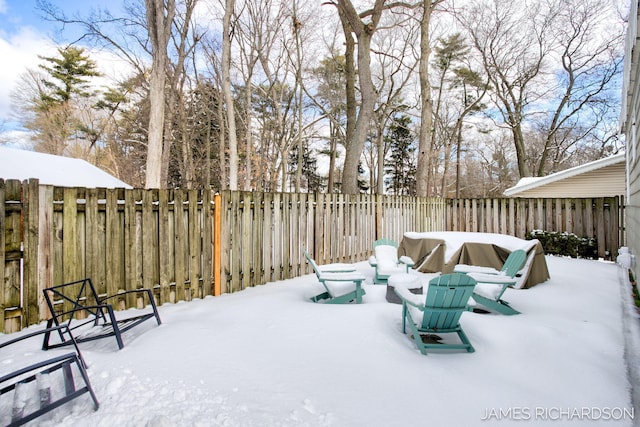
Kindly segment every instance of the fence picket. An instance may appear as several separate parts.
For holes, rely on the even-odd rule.
[[[273,246],[273,214],[274,208],[273,193],[263,193],[263,212],[264,224],[262,228],[261,240],[264,248],[269,248]],[[263,268],[262,266],[263,274],[263,280],[265,283],[274,280],[273,275],[273,259],[271,251],[262,250]]]
[[[3,327],[5,332],[11,332],[18,331],[24,326],[20,296],[21,270],[20,262],[23,256],[21,245],[22,237],[22,228],[21,221],[23,209],[22,196],[22,185],[20,181],[9,180],[4,182],[4,215],[3,230],[0,230],[4,244],[1,248],[4,252],[3,256],[4,260],[3,271],[4,286],[0,290],[0,306],[3,310]]]
[[[252,256],[253,250],[252,233],[254,225],[255,224],[252,219],[253,204],[252,193],[248,192],[244,192],[242,196],[241,238],[241,243],[242,247],[241,252],[241,289],[245,289],[251,286],[252,277],[251,274],[251,268],[253,261]]]
[[[38,227],[39,221],[38,217],[39,211],[39,187],[38,182],[30,181],[23,186],[24,214],[23,254],[25,261],[23,264],[23,274],[24,280],[28,283],[37,283],[38,277]],[[23,290],[23,300],[24,308],[22,320],[23,326],[34,324],[39,322],[40,313],[39,300],[41,299],[37,286],[29,286]]]

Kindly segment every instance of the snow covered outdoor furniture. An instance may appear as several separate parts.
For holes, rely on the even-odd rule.
[[[324,273],[331,272],[352,272],[356,271],[355,265],[347,263],[333,263],[329,264],[319,265],[315,264],[319,271]],[[308,262],[313,265],[315,263],[306,249],[305,248],[304,253],[305,257]]]
[[[387,280],[387,287],[386,298],[388,302],[400,304],[402,303],[401,299],[396,295],[395,288],[399,287],[407,289],[414,294],[422,294],[422,282],[417,274],[408,272],[406,273],[400,273],[391,275]]]
[[[318,280],[323,286],[325,291],[311,298],[312,302],[322,302],[330,304],[337,304],[348,303],[354,301],[358,304],[362,302],[362,296],[366,294],[362,287],[362,283],[365,279],[364,275],[357,271],[334,271],[322,272],[320,268],[312,258],[308,255],[307,260],[312,267]]]
[[[429,281],[426,296],[416,295],[401,287],[396,287],[395,291],[402,301],[402,332],[407,334],[407,325],[409,326],[411,337],[422,354],[427,354],[427,349],[461,349],[471,352],[475,351],[459,322],[463,313],[467,311],[467,303],[476,284],[475,280],[466,274],[452,273],[436,277]],[[440,335],[454,332],[458,337],[461,343],[454,343],[443,340]],[[437,340],[432,336],[437,333]]]
[[[396,242],[388,239],[379,239],[374,242],[374,255],[369,258],[369,264],[375,269],[374,284],[386,283],[390,275],[401,273],[407,273],[414,264],[413,260],[407,256],[398,257],[398,246]]]
[[[22,425],[86,393],[90,394],[95,411],[100,406],[90,383],[86,370],[86,364],[75,341],[66,325],[60,325],[55,327],[44,329],[31,333],[0,343],[0,399],[2,408],[8,407],[12,410],[0,411],[0,425],[17,426]],[[28,354],[13,352],[13,345],[41,334],[49,334],[58,333],[66,335],[73,346],[73,351],[52,357],[42,358],[37,352]],[[2,371],[9,369],[8,374]],[[78,375],[74,376],[74,370]]]
[[[508,302],[502,300],[502,296],[508,287],[513,287],[516,283],[516,277],[526,260],[526,251],[518,249],[510,253],[501,270],[499,271],[489,267],[472,266],[463,264],[458,265],[454,267],[454,272],[466,273],[475,279],[477,283],[476,287],[472,296],[475,301],[485,307],[506,315],[510,315],[519,314],[519,312],[510,306]]]
[[[496,275],[486,275],[474,273],[467,274],[478,281],[472,296],[474,301],[489,309],[505,315],[511,315],[520,314],[520,312],[511,307],[509,303],[501,298],[508,287],[513,287],[515,280],[506,276]]]
[[[416,261],[415,271],[427,273],[451,273],[458,264],[490,267],[500,270],[509,254],[514,250],[521,249],[527,253],[527,259],[513,288],[524,289],[532,287],[549,279],[549,274],[542,244],[537,240],[526,240],[507,235],[492,233],[460,232],[406,232],[400,244],[398,250],[398,256],[406,255]]]
[[[490,275],[503,275],[512,278],[516,276],[516,275],[523,266],[526,259],[526,251],[519,249],[510,253],[500,270],[497,270],[491,267],[486,267],[463,264],[459,264],[454,267],[454,272],[483,274]]]
[[[109,337],[115,337],[119,348],[123,348],[122,334],[147,320],[155,318],[158,325],[162,323],[151,290],[147,289],[139,289],[120,292],[114,295],[99,296],[90,278],[80,280],[44,289],[44,296],[52,317],[47,321],[47,326],[66,324],[74,335],[77,342],[89,341]],[[134,310],[118,311],[118,316],[109,301],[117,300],[131,294],[140,295],[147,300],[147,307],[142,310]],[[50,342],[50,334],[46,333],[44,338],[43,349],[54,348],[74,343],[61,333],[60,335],[61,341],[56,343]]]

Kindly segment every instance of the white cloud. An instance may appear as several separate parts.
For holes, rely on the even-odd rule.
[[[13,130],[15,131],[0,131],[0,144],[6,144],[6,146],[14,148],[27,149],[31,149],[33,145],[31,138],[31,134],[26,131]]]
[[[116,82],[122,81],[132,75],[135,71],[133,65],[110,51],[93,49],[85,47],[85,54],[87,54],[91,60],[95,62],[98,70],[103,76],[92,81],[97,86],[103,86],[112,85]]]
[[[0,67],[0,122],[6,121],[11,122],[11,114],[10,96],[11,92],[15,87],[21,75],[29,68],[36,68],[40,61],[37,55],[50,55],[55,52],[55,45],[45,36],[28,27],[22,27],[19,32],[8,37],[4,35],[0,35],[0,57],[4,63]],[[3,0],[0,0],[0,9],[3,4]]]

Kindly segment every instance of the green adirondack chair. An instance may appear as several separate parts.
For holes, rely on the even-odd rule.
[[[414,266],[414,262],[409,256],[403,256],[398,259],[397,252],[398,245],[395,241],[388,239],[379,239],[374,242],[374,255],[369,258],[369,264],[375,269],[374,284],[386,284],[389,277],[394,274],[403,273],[408,273],[409,269]]]
[[[321,265],[317,265],[308,252],[305,248],[303,251],[306,259],[311,265],[315,264],[319,271],[323,273],[336,272],[353,272],[357,270],[354,264],[344,263],[334,263]]]
[[[523,250],[515,250],[510,253],[500,271],[488,267],[484,267],[463,265],[458,265],[454,268],[454,272],[466,273],[475,279],[477,283],[476,287],[472,296],[477,303],[489,309],[505,315],[510,315],[521,314],[506,301],[501,299],[507,288],[512,287],[516,284],[515,278],[525,262],[527,253]]]
[[[439,349],[443,350],[460,349],[470,352],[476,351],[459,323],[462,313],[467,312],[467,303],[476,284],[475,280],[468,275],[457,273],[451,273],[436,277],[429,282],[426,296],[412,294],[406,289],[396,286],[395,291],[402,301],[402,332],[407,334],[407,324],[414,341],[421,353],[427,355],[427,349]],[[461,343],[440,342],[439,335],[447,333],[456,333]],[[437,338],[433,339],[435,333]]]
[[[365,279],[364,275],[354,269],[350,271],[323,271],[309,255],[305,250],[305,255],[307,260],[313,269],[319,282],[323,285],[325,291],[311,298],[312,302],[323,302],[329,304],[339,304],[348,303],[354,301],[358,304],[362,302],[362,296],[365,295],[365,291],[362,287],[362,283]]]

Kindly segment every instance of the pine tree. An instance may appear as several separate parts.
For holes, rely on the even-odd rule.
[[[47,72],[50,79],[44,80],[43,84],[49,91],[41,94],[41,100],[45,106],[64,103],[69,101],[75,96],[87,98],[92,94],[88,91],[89,85],[88,77],[95,77],[101,75],[96,69],[96,63],[92,60],[84,53],[84,49],[72,46],[65,48],[58,48],[59,57],[38,57],[46,63],[38,66]]]
[[[394,117],[389,127],[385,136],[386,143],[390,145],[390,152],[389,159],[385,161],[385,182],[387,191],[393,194],[402,195],[416,195],[416,174],[417,170],[416,161],[416,139],[414,134],[409,128],[411,121],[410,117],[406,115],[398,117]]]
[[[322,192],[326,187],[326,178],[318,174],[317,167],[317,158],[313,156],[306,144],[304,144],[304,149],[302,159],[302,167],[303,187],[306,182],[306,188],[308,192]],[[298,148],[297,146],[293,146],[290,152],[288,161],[289,165],[289,176],[295,176],[297,165],[297,152]]]
[[[71,142],[89,141],[89,148],[95,143],[96,135],[91,126],[79,117],[89,116],[93,106],[90,100],[90,78],[101,75],[96,71],[96,64],[84,53],[84,49],[71,46],[58,49],[58,57],[40,57],[44,62],[39,66],[45,73],[41,76],[41,80],[35,85],[39,89],[29,99],[30,105],[26,108],[33,115],[25,122],[25,127],[34,131],[35,148],[39,151],[60,155],[65,154]],[[77,147],[75,151],[84,151]],[[85,115],[79,112],[85,110]]]

